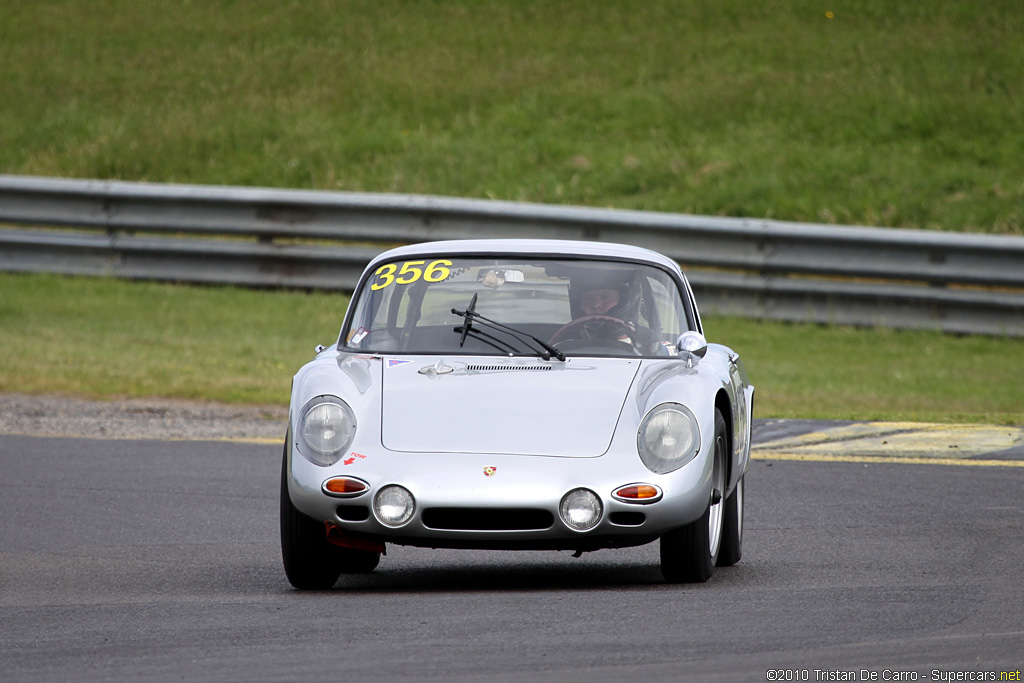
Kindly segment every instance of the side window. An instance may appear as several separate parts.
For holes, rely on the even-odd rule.
[[[386,326],[390,332],[394,333],[402,328],[406,325],[409,300],[407,293],[410,287],[406,286],[395,286],[390,288],[389,295],[386,296],[386,306],[382,304],[382,309],[386,309]]]
[[[365,292],[356,309],[347,336],[341,340],[344,346],[353,349],[374,349],[380,351],[393,351],[398,349],[399,334],[404,323],[408,297],[405,295],[407,287],[393,286],[371,295]]]
[[[642,309],[642,320],[650,329],[655,330],[665,341],[672,341],[687,328],[677,287],[674,282],[667,278],[647,276],[645,299]]]
[[[688,304],[693,317],[694,329],[698,332],[703,335],[703,331],[697,307],[692,292],[692,290],[684,275],[684,282],[686,289],[686,293],[688,300]]]

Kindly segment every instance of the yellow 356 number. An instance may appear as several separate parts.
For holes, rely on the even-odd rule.
[[[450,268],[453,264],[451,260],[438,259],[421,268],[427,262],[423,260],[409,261],[398,264],[385,264],[375,271],[378,280],[370,286],[373,291],[383,289],[395,283],[400,284],[412,284],[421,278],[429,283],[439,282],[448,278],[450,274]]]

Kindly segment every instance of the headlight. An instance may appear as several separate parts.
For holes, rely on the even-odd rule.
[[[595,493],[587,489],[573,489],[562,498],[559,509],[563,522],[572,529],[578,531],[586,531],[597,525],[601,518],[603,505]]]
[[[374,511],[378,519],[385,525],[395,527],[403,525],[411,519],[415,509],[415,501],[410,491],[401,486],[395,485],[388,485],[381,489],[374,498]]]
[[[674,471],[692,459],[697,453],[700,447],[700,434],[696,419],[685,406],[675,403],[666,403],[658,406],[645,417],[640,426],[637,439],[638,452],[645,466],[653,472],[662,474]]]
[[[335,397],[321,396],[309,402],[304,408],[300,419],[299,430],[303,447],[299,449],[306,459],[319,466],[330,466],[337,462],[351,443],[355,434],[356,422],[353,412],[345,402]]]

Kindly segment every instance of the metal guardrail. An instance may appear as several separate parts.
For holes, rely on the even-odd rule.
[[[760,318],[1024,336],[1024,238],[925,231],[851,227],[421,196],[74,180],[0,175],[0,223],[80,229],[0,228],[0,271],[45,272],[208,283],[350,290],[366,262],[388,245],[431,240],[490,237],[598,240],[646,246],[676,259],[687,272],[703,311]]]

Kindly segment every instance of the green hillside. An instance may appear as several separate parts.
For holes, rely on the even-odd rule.
[[[1021,234],[1024,221],[1024,50],[1020,49],[1024,17],[1018,0],[837,0],[595,1],[265,0],[153,3],[125,0],[6,0],[0,20],[0,172],[52,176],[418,193],[794,220]]]

